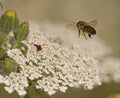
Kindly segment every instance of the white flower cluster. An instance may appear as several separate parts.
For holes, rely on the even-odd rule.
[[[57,90],[58,91],[65,92],[68,88],[69,87],[83,87],[88,89],[92,89],[95,85],[100,85],[101,83],[101,79],[105,81],[104,76],[111,73],[107,70],[109,63],[102,62],[102,64],[99,60],[99,58],[104,56],[110,54],[111,52],[107,46],[98,38],[88,39],[89,40],[82,39],[78,39],[76,35],[71,31],[67,29],[60,25],[54,25],[46,23],[48,24],[46,25],[41,25],[42,29],[39,29],[38,25],[34,24],[31,24],[30,31],[30,33],[27,39],[22,42],[27,45],[28,49],[27,55],[25,57],[19,49],[15,49],[9,50],[7,52],[9,57],[13,58],[20,66],[19,72],[17,73],[13,72],[8,75],[10,76],[4,76],[0,75],[0,83],[2,83],[6,84],[6,85],[5,89],[10,93],[14,91],[14,90],[18,92],[19,95],[25,95],[26,93],[25,88],[29,86],[29,81],[34,81],[35,87],[37,89],[43,90],[49,94],[50,95],[55,94]],[[117,76],[114,80],[120,78],[120,77],[114,73],[114,75],[110,77],[113,78]],[[103,66],[107,66],[106,70],[102,69]],[[116,69],[113,66],[114,70],[119,70],[117,66]],[[3,81],[9,81],[9,84]],[[119,63],[115,65],[119,65]]]
[[[109,82],[113,81],[116,82],[120,82],[120,59],[113,56],[112,57],[112,52],[111,48],[110,48],[105,44],[103,40],[100,39],[97,35],[96,33],[95,37],[94,35],[92,39],[88,38],[89,39],[85,40],[84,36],[80,36],[80,38],[76,38],[78,37],[77,32],[78,32],[77,30],[75,31],[69,30],[71,29],[66,29],[66,27],[64,25],[52,23],[52,24],[49,22],[44,23],[46,22],[44,22],[41,27],[45,27],[43,31],[45,32],[47,37],[53,42],[53,40],[56,44],[56,42],[62,44],[64,46],[71,47],[75,47],[79,49],[79,50],[83,50],[83,52],[88,54],[94,58],[96,58],[97,62],[97,67],[99,71],[100,79],[101,77],[102,82]],[[46,26],[44,25],[49,24]],[[52,34],[52,38],[51,36]],[[74,53],[75,55],[75,52]],[[95,60],[94,61],[95,63]]]
[[[15,73],[13,72],[8,76],[2,77],[4,76],[0,75],[0,83],[2,83],[6,85],[4,88],[6,88],[4,89],[10,93],[12,93],[14,90],[18,92],[20,96],[25,95],[27,93],[25,89],[26,88],[29,86],[28,82],[27,77],[24,77],[23,74],[19,73]]]

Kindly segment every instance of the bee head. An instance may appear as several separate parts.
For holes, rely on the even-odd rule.
[[[86,23],[84,21],[80,21],[78,22],[77,23],[77,28],[80,29],[84,27]]]

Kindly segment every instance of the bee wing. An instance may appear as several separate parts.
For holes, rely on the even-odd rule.
[[[69,22],[66,26],[68,29],[75,30],[76,28],[76,22]]]
[[[92,21],[87,24],[95,28],[97,25],[97,20],[94,20]]]

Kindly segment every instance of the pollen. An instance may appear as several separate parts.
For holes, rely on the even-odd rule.
[[[84,35],[84,33],[81,29],[80,31],[80,35]]]
[[[16,15],[15,11],[13,10],[8,10],[6,13],[7,16],[12,17],[14,18]]]

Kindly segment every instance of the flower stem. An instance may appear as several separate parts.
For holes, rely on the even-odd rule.
[[[20,96],[17,98],[30,98],[29,91],[27,89],[27,94],[24,96]]]
[[[24,96],[20,96],[17,98],[29,98],[29,95],[27,94]]]
[[[17,98],[25,98],[25,96],[20,96]]]

